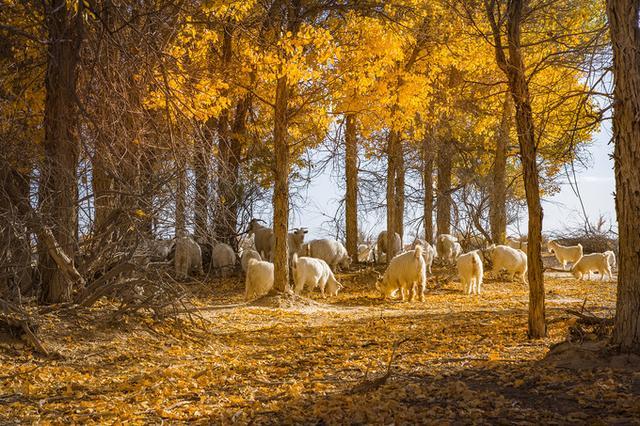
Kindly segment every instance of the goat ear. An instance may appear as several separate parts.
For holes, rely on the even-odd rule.
[[[303,233],[306,234],[308,233],[308,230],[306,229],[304,229]]]

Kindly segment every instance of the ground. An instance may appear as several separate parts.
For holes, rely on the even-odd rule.
[[[240,278],[192,286],[198,309],[176,320],[159,320],[146,315],[126,316],[115,321],[108,301],[91,310],[55,312],[45,315],[38,333],[54,357],[41,358],[16,341],[0,343],[0,423],[75,422],[113,423],[120,419],[143,423],[187,421],[222,424],[346,424],[485,423],[640,423],[640,370],[628,372],[604,367],[577,371],[556,366],[543,360],[551,345],[566,338],[568,326],[574,319],[565,309],[585,310],[600,316],[611,316],[615,305],[615,282],[578,281],[565,274],[545,277],[549,338],[529,342],[526,335],[528,290],[523,284],[487,279],[481,296],[463,296],[459,282],[430,282],[426,302],[382,301],[373,287],[376,272],[366,269],[337,276],[347,288],[337,297],[324,300],[317,293],[310,296],[317,302],[297,309],[284,310],[244,305]]]

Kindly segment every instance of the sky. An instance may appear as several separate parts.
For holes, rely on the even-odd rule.
[[[614,146],[610,144],[611,132],[611,121],[603,121],[599,133],[595,133],[588,149],[591,155],[588,167],[576,170],[578,188],[588,216],[591,222],[596,222],[600,215],[604,216],[608,222],[615,226],[614,179],[612,154]],[[343,195],[334,177],[331,176],[331,168],[327,167],[323,173],[313,180],[306,192],[303,204],[291,218],[291,227],[305,226],[309,228],[309,239],[325,237],[336,237],[330,233],[331,227],[325,223],[329,217],[333,217]],[[578,197],[564,178],[560,192],[552,196],[543,198],[543,232],[560,231],[568,227],[574,227],[583,223],[583,216]],[[366,218],[365,223],[359,223],[366,231],[374,235],[385,228],[385,217],[374,216]],[[508,234],[518,235],[519,230],[526,235],[526,221],[523,217],[520,223],[508,228]],[[405,233],[413,231],[409,229]]]

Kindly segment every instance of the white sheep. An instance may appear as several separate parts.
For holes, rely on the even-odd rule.
[[[248,238],[253,235],[255,248],[264,259],[271,259],[273,230],[258,223],[263,221],[255,218],[250,221],[248,229]]]
[[[382,263],[383,254],[386,260],[387,248],[387,230],[380,232],[377,241],[376,246],[377,250],[375,252],[375,263]],[[400,235],[397,233],[395,233],[394,244],[394,255],[399,254],[402,248],[402,243]]]
[[[566,246],[560,245],[557,241],[553,240],[548,243],[548,251],[554,253],[557,260],[562,264],[562,268],[566,270],[566,264],[570,262],[575,264],[582,257],[583,253],[583,248],[581,244],[578,244],[574,246]]]
[[[434,259],[436,256],[436,249],[430,244],[425,240],[417,239],[412,248],[414,248],[414,250],[417,245],[421,245],[423,248],[423,256],[425,260],[427,268],[427,271],[430,275],[432,272],[432,266]]]
[[[613,268],[617,267],[616,266],[616,257],[614,252],[609,250],[610,251],[605,251],[604,254],[607,255],[610,267]]]
[[[492,264],[492,269],[497,272],[505,269],[510,276],[512,280],[518,275],[524,284],[528,284],[526,277],[527,269],[527,256],[523,251],[504,245],[492,245],[483,251],[483,257]]]
[[[236,263],[236,256],[231,246],[224,243],[218,243],[211,248],[211,268],[220,272],[221,277],[227,277],[231,272]]]
[[[337,272],[338,267],[345,269],[349,267],[351,261],[345,247],[338,241],[330,239],[315,239],[304,245],[304,249],[300,251],[306,256],[324,260],[331,267],[332,271]]]
[[[399,254],[392,259],[383,276],[378,278],[376,283],[376,287],[381,293],[384,299],[390,297],[399,289],[402,301],[406,300],[406,292],[410,296],[410,300],[414,300],[417,292],[419,294],[420,300],[424,302],[424,294],[426,290],[426,263],[423,256],[423,247],[417,244],[416,249]]]
[[[606,274],[611,281],[612,277],[612,273],[609,263],[609,256],[605,253],[593,253],[584,255],[575,263],[571,269],[573,276],[579,280],[581,280],[585,274],[591,274],[592,271],[598,272],[601,276],[601,280],[604,280]]]
[[[251,300],[266,294],[272,289],[274,282],[274,267],[273,263],[250,258],[247,263],[247,269],[245,281],[245,300]]]
[[[436,247],[437,257],[443,262],[447,264],[454,264],[458,256],[461,254],[462,250],[460,245],[456,237],[452,235],[448,234],[440,234],[436,239]]]
[[[203,274],[201,247],[190,237],[185,236],[177,238],[175,245],[175,259],[174,259],[176,274],[178,278],[183,279],[187,277],[190,273],[194,271],[198,274]]]
[[[372,245],[364,244],[359,244],[358,247],[358,261],[362,263],[366,263],[371,261],[373,256],[373,247]]]
[[[464,293],[468,295],[473,294],[480,294],[483,278],[483,264],[477,249],[465,254],[460,255],[457,260],[458,274],[464,289]]]
[[[299,257],[295,252],[292,257],[291,265],[293,276],[295,293],[300,294],[306,288],[310,290],[319,287],[323,298],[326,297],[325,288],[330,296],[335,296],[344,287],[336,279],[328,264],[323,260],[310,257]]]
[[[256,250],[250,249],[245,249],[242,251],[241,260],[241,265],[242,269],[245,274],[247,273],[248,265],[250,259],[254,259],[259,261],[263,260],[262,259],[260,255]]]

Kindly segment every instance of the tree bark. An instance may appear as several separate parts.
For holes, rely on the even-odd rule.
[[[274,214],[273,219],[275,244],[273,256],[274,260],[274,289],[278,292],[287,292],[289,287],[288,242],[289,196],[288,180],[289,176],[289,150],[287,133],[288,125],[288,104],[289,90],[287,77],[285,75],[278,78],[277,82],[274,117],[274,139],[275,161],[273,173],[274,177]]]
[[[452,174],[452,152],[451,141],[440,140],[438,144],[437,165],[437,192],[436,205],[437,209],[436,216],[437,235],[451,233],[451,196]]]
[[[425,137],[422,146],[422,154],[423,168],[422,173],[424,193],[424,205],[423,216],[425,236],[425,240],[431,244],[433,244],[433,210],[434,204],[433,181],[433,154],[427,137]]]
[[[396,196],[395,192],[396,186],[397,155],[399,139],[399,133],[394,130],[390,130],[388,137],[387,148],[388,167],[387,170],[387,186],[386,190],[387,212],[387,248],[386,259],[388,264],[395,254],[395,236],[397,220],[396,217]]]
[[[607,13],[613,50],[614,98],[613,131],[616,186],[616,209],[619,233],[619,253],[617,299],[613,337],[613,341],[623,353],[633,352],[640,353],[640,215],[640,142],[640,50],[640,30],[638,23],[640,4],[635,0],[607,0]]]
[[[396,168],[395,191],[395,198],[396,202],[395,211],[395,231],[401,236],[401,241],[403,240],[404,226],[405,187],[405,172],[404,151],[402,141],[398,139],[396,149]]]
[[[356,120],[353,114],[347,114],[345,120],[345,165],[346,183],[345,206],[346,230],[346,249],[353,263],[358,263],[358,231],[357,210],[358,188],[358,152],[356,133]]]
[[[40,203],[46,225],[52,228],[54,236],[62,250],[73,260],[75,251],[75,241],[77,233],[77,167],[79,151],[79,141],[76,129],[78,112],[75,100],[75,88],[77,76],[78,53],[81,41],[82,13],[74,13],[65,0],[51,0],[45,3],[45,20],[49,37],[47,48],[48,58],[45,80],[46,94],[44,120],[44,160],[40,185]],[[64,274],[57,268],[55,260],[45,249],[41,250],[42,301],[46,303],[56,303],[70,301],[73,283],[65,278]]]
[[[516,123],[521,160],[524,174],[525,189],[528,208],[528,262],[529,300],[528,333],[530,338],[541,338],[546,336],[543,270],[541,254],[541,239],[543,214],[540,197],[539,177],[536,158],[535,132],[528,83],[525,73],[526,68],[522,56],[520,41],[523,6],[523,0],[509,0],[506,15],[508,49],[509,55],[507,59],[502,43],[502,36],[491,3],[485,2],[487,13],[493,33],[495,51],[497,64],[506,75],[516,111]]]
[[[496,244],[505,244],[506,236],[507,217],[506,212],[506,169],[507,151],[509,144],[511,122],[513,113],[512,106],[511,94],[507,94],[504,101],[500,127],[496,133],[496,144],[494,162],[492,170],[492,186],[489,191],[490,209],[490,216],[489,214],[492,242]]]

